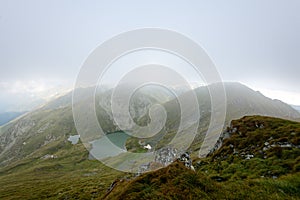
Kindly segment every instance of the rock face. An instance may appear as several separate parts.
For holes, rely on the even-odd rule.
[[[195,170],[195,169],[193,165],[192,164],[192,160],[189,153],[188,152],[184,152],[186,153],[181,154],[179,158],[177,159],[182,162],[183,162],[186,167],[193,170],[194,172]]]
[[[145,163],[139,166],[138,173],[138,175],[151,170],[155,170],[162,167],[165,167],[174,162],[178,158],[180,154],[178,150],[175,148],[167,147],[163,147],[165,148],[160,149],[155,152],[155,157],[153,162]]]
[[[177,149],[169,147],[165,147],[157,151],[155,155],[155,162],[160,163],[164,166],[166,166],[170,164],[175,161],[178,157],[180,153],[179,152]]]
[[[162,167],[165,167],[177,160],[181,162],[188,168],[194,170],[194,168],[192,164],[192,158],[191,160],[190,155],[188,152],[180,151],[175,148],[167,147],[160,149],[159,150],[155,152],[155,158],[153,162],[146,163],[140,166],[139,169],[138,175],[139,175],[150,170],[155,170]]]
[[[223,141],[228,138],[230,138],[231,134],[236,132],[236,130],[234,127],[233,130],[230,129],[222,133],[214,146],[210,151],[208,155],[208,156],[210,155],[221,148],[223,144]],[[234,148],[234,146],[230,144],[230,147],[233,148]]]

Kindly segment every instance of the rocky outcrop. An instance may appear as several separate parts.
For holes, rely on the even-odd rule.
[[[37,123],[30,118],[26,118],[26,117],[19,120],[15,123],[7,125],[10,127],[3,127],[8,129],[0,135],[0,156],[4,154],[7,151],[15,144],[27,135],[29,130]],[[21,148],[21,147],[22,146],[18,147]]]
[[[292,124],[297,124],[294,122],[288,122],[292,125],[288,126],[285,125],[287,122],[283,120],[269,117],[254,116],[252,117],[245,117],[239,120],[232,121],[230,126],[222,133],[214,147],[210,151],[209,156],[213,156],[213,158],[222,160],[227,158],[232,155],[237,156],[243,159],[248,160],[257,157],[265,159],[269,156],[280,154],[284,148],[290,149],[295,148],[300,148],[298,137],[299,133],[295,132]],[[291,130],[288,129],[292,126]]]

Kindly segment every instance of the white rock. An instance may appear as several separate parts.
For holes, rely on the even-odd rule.
[[[264,145],[267,146],[269,145],[269,142],[265,142]]]
[[[193,165],[191,165],[190,169],[191,167],[191,170],[195,171],[195,169]]]
[[[289,148],[293,146],[290,144],[286,144],[284,145],[280,145],[280,147],[285,148]]]

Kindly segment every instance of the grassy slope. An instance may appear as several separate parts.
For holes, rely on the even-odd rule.
[[[238,127],[238,131],[229,139],[225,140],[223,147],[209,157],[201,160],[194,160],[195,172],[187,169],[180,163],[175,163],[167,167],[154,172],[147,173],[137,178],[126,181],[118,182],[116,188],[105,198],[107,188],[117,178],[121,179],[130,175],[110,169],[97,161],[88,160],[88,152],[81,143],[72,145],[64,138],[44,146],[33,154],[20,161],[0,170],[0,199],[89,199],[93,198],[98,199],[213,199],[300,199],[299,149],[293,148],[286,148],[281,151],[277,149],[266,151],[267,158],[260,157],[258,153],[266,139],[273,138],[270,142],[287,141],[299,145],[300,124],[279,119],[255,116],[243,118],[232,123],[233,127]],[[230,148],[231,143],[241,152],[250,148],[255,157],[249,160],[239,155],[233,155]],[[54,159],[40,159],[44,155],[49,153],[58,157]],[[255,128],[255,122],[264,123],[264,128]],[[255,148],[251,148],[255,142]],[[279,178],[273,179],[275,175]]]
[[[236,180],[246,178],[258,178],[262,176],[269,177],[284,175],[290,173],[295,173],[300,171],[300,151],[299,147],[300,143],[300,123],[291,121],[268,117],[254,116],[249,116],[241,119],[232,121],[231,126],[228,130],[229,132],[236,128],[236,131],[231,133],[231,137],[224,140],[222,147],[209,157],[198,162],[196,165],[200,167],[202,171],[208,171],[209,174],[213,174],[221,177],[227,180],[228,179]],[[287,143],[295,145],[298,145],[298,148],[284,148],[277,146],[271,147],[269,146],[280,144]],[[255,156],[251,160],[246,160],[244,155],[249,154]],[[257,128],[255,124],[263,124],[263,128]],[[263,148],[268,146],[270,147],[266,150]],[[265,145],[266,141],[270,144]]]
[[[34,156],[29,157],[11,165],[5,168],[0,170],[0,199],[43,199],[47,198],[52,199],[75,199],[73,198],[88,199],[103,195],[109,185],[115,178],[124,176],[124,173],[113,170],[105,166],[97,160],[88,160],[88,152],[82,144],[72,145],[68,142],[62,141],[57,141],[59,142],[48,145],[34,154]],[[58,157],[54,159],[41,159],[41,156],[51,152]]]
[[[222,147],[213,154],[204,159],[194,161],[196,172],[187,169],[180,163],[175,163],[166,168],[145,174],[134,180],[120,183],[106,199],[214,199],[300,199],[300,169],[299,165],[300,157],[300,153],[299,148],[286,148],[274,147],[267,150],[262,154],[262,150],[265,145],[265,141],[274,144],[280,142],[288,142],[299,146],[300,132],[300,123],[268,117],[252,116],[233,121],[230,129],[237,128],[236,132],[231,134],[230,139],[225,139]],[[244,153],[254,155],[254,158],[247,160],[242,156]],[[233,154],[232,144],[239,153]],[[262,128],[257,128],[256,123],[265,125]]]
[[[167,167],[154,172],[144,174],[136,179],[126,182],[120,182],[112,192],[105,199],[186,199],[300,199],[300,193],[299,189],[300,185],[300,178],[299,174],[289,175],[281,177],[275,180],[271,179],[249,179],[234,181],[218,182],[212,179],[201,171],[194,172],[185,168],[182,163],[175,163]]]

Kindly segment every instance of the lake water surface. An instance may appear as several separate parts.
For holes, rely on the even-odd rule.
[[[90,152],[90,158],[102,159],[107,157],[119,155],[121,153],[126,152],[126,146],[125,148],[126,141],[130,136],[124,132],[119,131],[119,132],[110,133],[103,137],[99,139],[95,140],[91,142],[92,146],[92,148]]]

